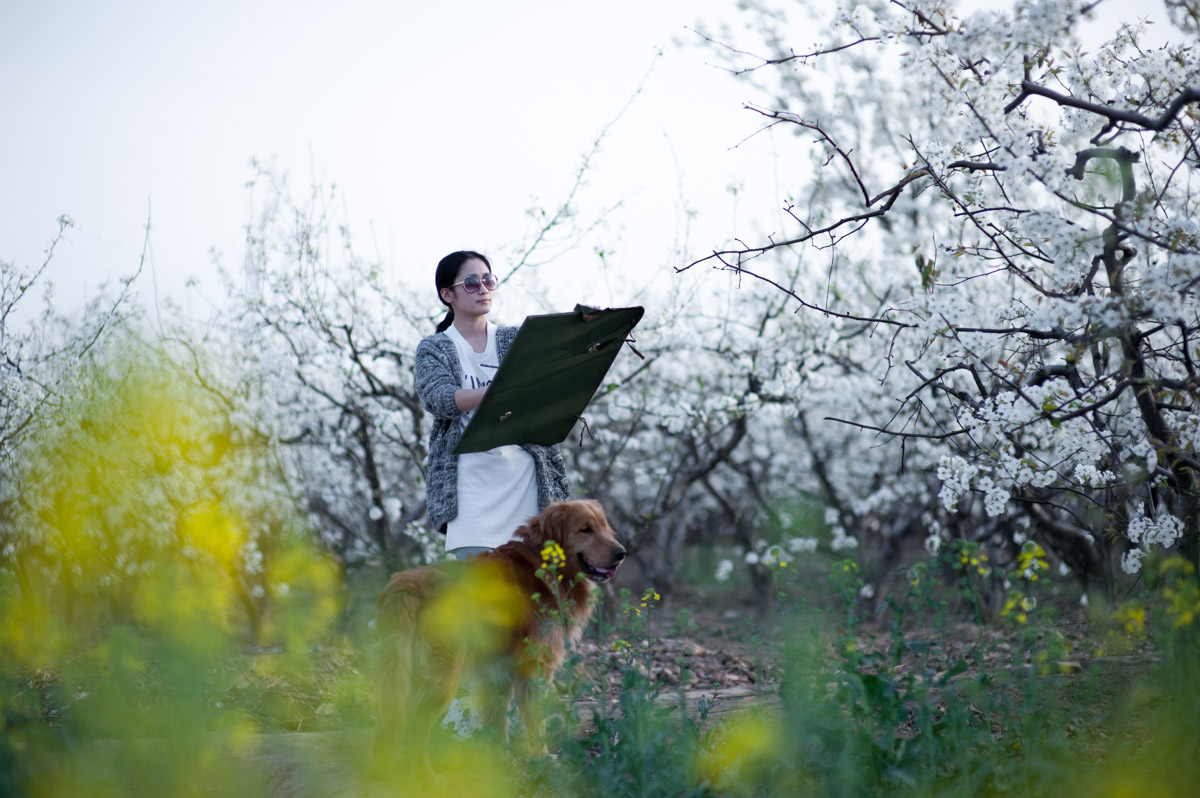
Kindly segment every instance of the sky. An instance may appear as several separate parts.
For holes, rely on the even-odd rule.
[[[36,268],[64,213],[74,224],[46,271],[64,308],[79,305],[101,284],[135,270],[148,240],[147,275],[139,281],[144,298],[173,295],[188,312],[199,315],[214,298],[213,263],[241,268],[245,227],[252,213],[251,159],[274,166],[298,193],[314,180],[337,184],[359,248],[398,278],[429,278],[439,257],[460,247],[500,252],[529,235],[528,209],[562,202],[593,139],[612,122],[580,200],[584,216],[621,202],[609,219],[607,240],[620,244],[611,256],[633,271],[682,263],[680,236],[684,208],[704,210],[693,219],[687,247],[702,251],[744,230],[747,219],[779,218],[778,173],[789,167],[770,136],[753,137],[757,120],[741,106],[759,96],[718,69],[692,29],[741,21],[734,0],[515,0],[505,3],[465,0],[455,4],[398,0],[216,0],[189,4],[160,0],[0,0],[0,261]],[[1100,9],[1109,19],[1141,16],[1160,3],[1107,0]],[[553,268],[584,275],[597,262],[594,252],[567,252]],[[189,277],[198,277],[198,295],[186,288]]]
[[[745,92],[705,62],[705,53],[673,45],[703,13],[732,15],[729,0],[641,0],[427,3],[360,0],[180,3],[109,0],[104,3],[0,0],[0,108],[7,109],[0,131],[0,260],[36,266],[63,213],[75,223],[48,270],[62,303],[87,295],[99,281],[131,272],[141,257],[148,219],[155,278],[162,293],[180,292],[187,277],[212,272],[213,253],[229,267],[239,267],[250,201],[251,158],[276,165],[300,192],[314,178],[338,184],[362,247],[394,270],[429,272],[444,253],[461,248],[492,249],[519,240],[529,228],[526,212],[536,201],[550,206],[564,199],[590,143],[645,84],[604,145],[588,195],[594,208],[623,199],[635,220],[659,217],[676,205],[681,171],[711,172],[747,132],[738,110]]]

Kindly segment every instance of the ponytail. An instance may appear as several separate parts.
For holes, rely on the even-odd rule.
[[[441,333],[450,327],[454,319],[454,312],[452,308],[449,308],[443,320],[437,325],[436,330],[437,333]]]

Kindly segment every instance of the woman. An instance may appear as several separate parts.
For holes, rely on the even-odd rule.
[[[423,339],[417,347],[414,370],[418,395],[435,420],[430,438],[426,487],[429,518],[434,528],[446,534],[446,550],[456,560],[497,547],[510,540],[514,531],[551,502],[568,498],[569,488],[559,447],[528,444],[502,446],[483,452],[454,455],[453,450],[517,333],[516,327],[499,327],[486,320],[498,284],[487,258],[474,251],[458,251],[446,256],[438,264],[435,280],[440,301],[449,308],[436,333]]]

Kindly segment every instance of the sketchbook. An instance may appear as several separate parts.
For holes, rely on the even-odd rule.
[[[564,441],[599,388],[620,350],[643,315],[644,308],[597,309],[577,306],[575,312],[530,316],[525,319],[486,393],[454,450],[455,454],[483,451],[502,445],[526,443],[550,445]]]

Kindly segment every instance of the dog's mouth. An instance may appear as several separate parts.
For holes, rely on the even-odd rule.
[[[610,567],[597,567],[588,562],[582,554],[577,555],[583,571],[592,581],[599,583],[604,583],[615,577],[620,562]]]

